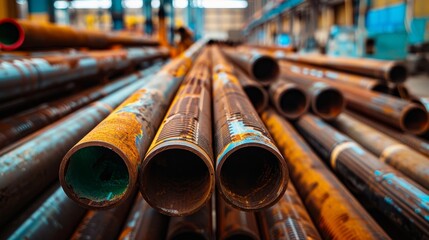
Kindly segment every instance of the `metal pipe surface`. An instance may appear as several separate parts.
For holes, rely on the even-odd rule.
[[[93,209],[111,208],[126,200],[136,188],[138,171],[143,159],[169,105],[184,77],[190,68],[194,59],[206,42],[201,40],[195,44],[182,55],[169,63],[140,89],[135,92],[118,107],[104,120],[68,151],[64,157],[60,167],[60,182],[68,196],[83,206]]]
[[[133,92],[147,82],[149,77],[142,79],[106,97],[101,99],[45,128],[40,130],[25,142],[8,152],[0,156],[0,186],[2,198],[0,198],[0,210],[1,214],[0,223],[6,222],[43,190],[48,185],[58,178],[58,169],[62,158],[70,148],[103,119],[117,106]],[[147,70],[153,71],[160,68],[156,67]]]
[[[123,229],[118,239],[121,240],[138,240],[142,239],[147,240],[154,240],[165,239],[167,231],[169,221],[170,217],[161,214],[144,201],[144,200],[139,193],[126,221]]]
[[[284,79],[277,81],[271,85],[269,89],[269,93],[271,101],[275,108],[282,116],[287,118],[291,120],[295,120],[307,112],[310,104],[310,101],[305,90],[294,83],[285,81]],[[312,105],[317,106],[317,103]],[[318,108],[314,108],[317,110]]]
[[[331,123],[336,128],[347,135],[378,157],[380,161],[387,163],[418,183],[427,189],[429,189],[429,158],[428,158],[407,146],[382,133],[371,127],[344,113]]]
[[[295,130],[292,126],[273,110],[267,110],[262,114],[262,118],[284,156],[288,161],[291,171],[291,178],[298,187],[297,189],[305,205],[318,228],[323,238],[330,239],[390,239],[384,231],[371,217],[354,197],[334,175],[310,148],[305,141]]]
[[[352,140],[339,132],[315,116],[308,114],[299,119],[296,123],[297,126],[311,145],[320,153],[322,157],[328,161],[334,170],[342,179],[351,191],[367,201],[369,205],[375,207],[388,221],[407,234],[412,238],[425,238],[429,237],[429,220],[427,217],[429,214],[429,192],[419,185],[406,177],[396,170],[378,159]]]
[[[216,219],[217,217],[217,239],[222,240],[232,240],[236,239],[243,240],[261,240],[260,235],[255,215],[253,212],[246,212],[238,210],[230,206],[224,202],[222,198],[219,197],[216,202],[217,204]]]
[[[227,203],[241,210],[256,210],[266,208],[276,203],[282,196],[286,189],[289,178],[287,165],[274,143],[264,125],[239,84],[232,67],[226,60],[218,48],[214,47],[212,52],[213,66],[213,94],[214,122],[216,161],[216,180],[219,193]]]
[[[19,20],[8,18],[0,19],[0,49],[9,50],[23,49],[25,50],[61,48],[76,48],[83,47],[100,49],[98,48],[107,48],[114,45],[135,46],[152,46],[157,45],[160,43],[151,39],[129,35],[108,33],[85,30],[80,30],[65,26],[50,24],[42,24],[24,20]]]
[[[265,210],[258,214],[261,225],[265,231],[266,239],[304,239],[313,240],[322,239],[319,234],[317,229],[314,225],[306,209],[293,185],[289,184],[288,188],[281,200],[271,208]]]
[[[273,58],[256,50],[248,51],[237,51],[237,49],[232,49],[222,48],[222,52],[234,63],[243,69],[250,76],[264,86],[268,86],[270,84],[274,81],[277,80],[280,74],[280,70],[278,62]]]
[[[287,77],[296,81],[301,81],[312,82],[315,84],[326,84],[338,88],[344,95],[347,101],[347,107],[354,110],[370,116],[379,120],[408,132],[415,134],[420,134],[425,132],[429,125],[429,119],[428,115],[424,109],[416,104],[384,94],[370,91],[366,91],[348,86],[343,84],[332,82],[306,74],[302,67],[296,64],[284,64],[282,69]]]
[[[194,214],[183,217],[171,217],[168,229],[167,234],[166,240],[186,240],[190,239],[195,240],[208,240],[212,239],[212,213],[210,203],[208,203],[202,208]]]
[[[96,100],[106,96],[134,82],[151,72],[142,69],[141,71],[122,77],[111,83],[106,84],[103,86],[96,86],[77,93],[73,95],[41,105],[21,113],[11,116],[0,121],[0,148],[4,147],[29,134],[63,117],[68,114],[75,111],[88,104]]]
[[[398,83],[403,83],[407,79],[408,73],[407,69],[404,63],[396,61],[376,60],[374,59],[360,58],[333,57],[314,54],[303,55],[295,54],[285,54],[281,59],[301,63],[305,63],[320,66],[332,68],[342,71],[347,71],[366,76],[382,79],[389,82]]]
[[[204,49],[195,61],[195,63],[183,81],[159,128],[157,133],[139,169],[140,175],[139,181],[141,194],[149,204],[162,213],[171,216],[184,216],[194,213],[204,206],[210,198],[214,189],[215,182],[214,175],[214,167],[212,147],[211,98],[211,64],[209,50]]]
[[[168,57],[168,50],[161,48],[132,48],[130,49],[122,49],[98,51],[80,52],[63,55],[56,55],[48,54],[36,57],[26,57],[10,61],[6,61],[0,62],[0,91],[0,99],[8,99],[39,91],[71,82],[78,82],[86,79],[95,78],[108,75],[137,65],[143,62],[152,61],[159,58],[164,58]]]
[[[261,113],[268,105],[269,99],[267,91],[264,88],[260,83],[254,80],[253,80],[245,73],[240,69],[236,68],[234,71],[244,91],[254,107],[258,113]]]

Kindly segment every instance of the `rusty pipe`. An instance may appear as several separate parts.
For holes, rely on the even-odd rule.
[[[164,214],[172,216],[185,216],[194,213],[204,206],[211,197],[215,185],[212,146],[211,111],[211,66],[209,50],[203,49],[181,85],[170,107],[165,116],[151,145],[148,150],[139,170],[140,191],[148,204]]]
[[[93,128],[117,106],[133,92],[147,82],[149,77],[138,81],[106,97],[99,100],[84,108],[79,110],[39,131],[32,135],[33,138],[0,156],[0,186],[1,192],[4,197],[0,198],[0,211],[3,215],[0,219],[0,224],[8,220],[27,204],[49,184],[57,178],[58,170],[62,157],[66,154],[67,150]],[[155,67],[150,72],[160,68]]]
[[[407,79],[408,73],[406,66],[403,62],[395,61],[378,60],[365,58],[357,58],[335,57],[313,54],[304,55],[294,54],[287,54],[279,59],[291,61],[299,63],[303,63],[336,69],[342,71],[346,71],[361,75],[385,80],[386,81],[396,83],[403,83]]]
[[[141,88],[135,92],[118,107],[103,121],[68,151],[60,165],[60,182],[68,196],[83,206],[94,209],[111,208],[126,200],[136,188],[138,169],[149,146],[175,93],[192,64],[193,60],[205,44],[205,40],[196,43],[183,54],[166,65]]]
[[[136,240],[140,239],[149,240],[154,240],[165,239],[167,231],[169,221],[169,217],[161,214],[144,201],[144,200],[139,193],[136,198],[135,202],[124,225],[123,229],[118,239],[121,240]]]
[[[135,46],[151,46],[158,45],[158,42],[148,38],[123,35],[93,31],[75,29],[70,27],[51,24],[41,24],[24,20],[19,20],[8,18],[4,18],[0,20],[0,49],[7,50],[11,50],[22,49],[27,50],[61,48],[78,48],[83,47],[100,49],[98,48],[107,48],[114,45]]]
[[[291,120],[294,120],[298,118],[302,115],[308,110],[310,102],[305,90],[296,84],[291,82],[287,82],[287,81],[283,79],[277,81],[270,86],[269,91],[271,101],[277,111],[283,116]],[[320,112],[317,104],[313,104],[316,110]],[[317,100],[317,97],[313,98]]]
[[[222,240],[232,240],[236,239],[251,240],[261,240],[260,235],[255,215],[253,212],[247,212],[241,211],[232,207],[225,203],[223,199],[219,197],[216,202],[217,202],[217,209],[216,213],[217,223],[216,227],[217,229],[217,239]]]
[[[297,133],[292,125],[285,120],[273,110],[267,110],[262,115],[263,120],[284,156],[288,161],[291,171],[291,177],[296,185],[299,194],[321,234],[323,238],[330,239],[390,239],[383,230],[371,217],[354,197],[334,175],[311,149],[302,137]]]
[[[3,91],[0,94],[0,99],[8,99],[43,90],[68,83],[75,82],[81,82],[86,79],[95,79],[104,76],[108,76],[113,73],[135,66],[142,62],[152,61],[159,58],[164,58],[168,57],[168,50],[161,48],[132,48],[130,49],[122,49],[98,51],[80,52],[74,52],[67,54],[57,54],[59,55],[48,54],[36,57],[26,57],[9,61],[0,62],[0,87]]]
[[[251,77],[259,82],[264,86],[268,86],[270,84],[274,81],[278,79],[280,72],[279,63],[273,58],[256,50],[248,51],[238,51],[235,49],[222,48],[222,52],[227,56],[227,58],[240,67]]]
[[[368,126],[347,114],[343,113],[332,124],[336,128],[350,137],[378,157],[380,161],[387,163],[418,183],[427,189],[429,189],[429,159],[418,152],[369,126]]]
[[[274,143],[264,125],[245,94],[233,72],[233,68],[227,61],[218,48],[214,46],[212,50],[213,70],[213,98],[216,160],[216,181],[219,192],[226,202],[241,210],[255,210],[269,207],[281,198],[286,189],[289,178],[287,165]]]
[[[150,73],[146,70],[141,70],[141,71],[122,77],[111,83],[106,84],[103,86],[96,86],[67,97],[47,103],[31,109],[22,113],[11,116],[0,121],[0,148],[4,147],[29,134],[37,130],[94,101],[110,94],[132,83]]]
[[[121,205],[111,209],[98,211],[94,210],[89,210],[83,218],[70,238],[72,240],[76,240],[80,239],[84,240],[88,239],[97,240],[112,240],[117,239],[117,237],[120,233],[121,228],[123,225],[126,219],[132,203],[133,198],[129,198],[125,203]]]
[[[314,225],[306,209],[294,187],[293,184],[289,184],[288,188],[283,197],[279,202],[272,207],[258,214],[258,218],[265,233],[266,239],[314,239],[312,240],[322,239],[319,234],[317,229]]]
[[[331,82],[322,78],[317,78],[310,75],[306,74],[302,67],[296,64],[282,64],[284,73],[289,78],[298,81],[307,81],[319,84],[327,84],[337,88],[342,91],[347,101],[347,107],[354,110],[370,116],[379,120],[408,132],[415,134],[424,133],[429,125],[429,119],[428,115],[424,109],[417,105],[385,94],[369,91],[365,91],[342,84]]]
[[[309,114],[300,118],[296,123],[297,126],[304,136],[310,143],[332,167],[350,189],[352,191],[360,197],[368,202],[367,206],[372,206],[378,210],[388,221],[412,238],[423,238],[429,236],[429,220],[427,217],[429,214],[429,192],[419,185],[401,174],[401,173],[378,159],[352,140],[339,132],[315,116]]]
[[[33,212],[29,216],[24,222],[10,233],[10,235],[3,239],[68,239],[84,215],[86,211],[68,198],[60,187],[51,195]]]
[[[253,80],[245,73],[240,69],[236,68],[235,73],[244,91],[254,107],[258,113],[260,113],[268,106],[268,102],[269,98],[267,92],[259,82]]]
[[[198,211],[190,215],[183,217],[171,217],[168,229],[167,234],[166,240],[185,240],[189,239],[198,240],[208,240],[212,239],[212,213],[211,208],[209,203],[202,208]]]

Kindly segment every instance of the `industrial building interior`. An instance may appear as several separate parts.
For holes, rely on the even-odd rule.
[[[424,0],[0,0],[0,239],[39,240],[80,239],[171,240],[408,239],[429,239],[429,2]]]

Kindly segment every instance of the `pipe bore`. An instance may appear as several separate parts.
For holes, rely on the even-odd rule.
[[[272,150],[257,146],[251,146],[247,145],[236,150],[219,163],[217,172],[219,181],[219,189],[227,202],[244,210],[260,209],[268,207],[274,204],[283,194],[287,186],[285,179],[289,178],[284,171],[283,160],[276,155]]]
[[[86,202],[91,202],[91,206],[102,206],[105,201],[114,202],[118,201],[124,197],[128,188],[129,182],[129,173],[126,165],[120,156],[115,152],[108,148],[100,146],[90,146],[81,148],[72,153],[68,154],[68,160],[64,167],[66,171],[59,171],[64,173],[64,181],[62,185],[65,191],[69,197],[73,198],[84,207]],[[61,175],[59,180],[62,180]]]
[[[23,43],[25,34],[23,29],[22,28],[16,21],[8,18],[0,20],[0,47],[6,50],[13,50],[17,48]]]
[[[245,233],[237,233],[233,234],[224,239],[225,240],[255,240],[258,239],[253,236],[250,236]]]
[[[250,100],[253,106],[254,106],[258,113],[261,112],[267,107],[268,103],[268,96],[264,89],[256,86],[248,86],[243,89]]]
[[[345,100],[341,92],[336,89],[329,88],[320,92],[315,98],[312,104],[313,111],[320,117],[326,120],[330,120],[335,118],[344,110],[345,104]]]
[[[165,214],[172,216],[185,216],[194,213],[203,207],[210,197],[214,184],[214,171],[212,165],[191,150],[174,148],[167,149],[159,148],[161,150],[146,158],[145,162],[140,175],[141,191],[144,197],[150,205]]]
[[[413,134],[421,134],[425,132],[428,128],[429,120],[428,113],[422,107],[415,105],[413,107],[407,108],[403,114],[403,116],[401,119],[401,125],[404,130]]]
[[[256,59],[252,66],[252,73],[255,78],[259,81],[266,84],[267,82],[271,82],[275,80],[279,77],[280,72],[280,68],[279,65],[276,60],[270,57],[266,56],[260,56],[260,57]]]
[[[390,90],[386,84],[382,83],[376,83],[378,84],[374,84],[371,89],[373,91],[387,94],[391,91]]]
[[[283,92],[280,96],[278,102],[282,115],[292,119],[295,119],[299,117],[307,111],[308,107],[308,99],[306,93],[300,89],[294,88],[296,89],[288,89]]]
[[[185,233],[180,233],[168,239],[171,240],[187,240],[191,239],[196,240],[207,240],[206,237],[201,234],[197,233],[189,232],[183,232]]]
[[[388,76],[387,75],[388,80],[394,83],[404,83],[408,75],[408,73],[407,69],[405,65],[401,63],[395,63],[389,70],[387,74]]]

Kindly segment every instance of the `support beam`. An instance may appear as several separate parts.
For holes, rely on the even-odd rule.
[[[122,2],[121,0],[112,0],[112,3],[110,11],[111,11],[111,15],[113,24],[113,30],[120,30],[124,29],[124,13],[123,9]]]
[[[152,13],[152,9],[151,0],[144,0],[143,9],[143,13],[145,18],[144,27],[144,32],[149,35],[152,35],[153,33],[153,26]]]

